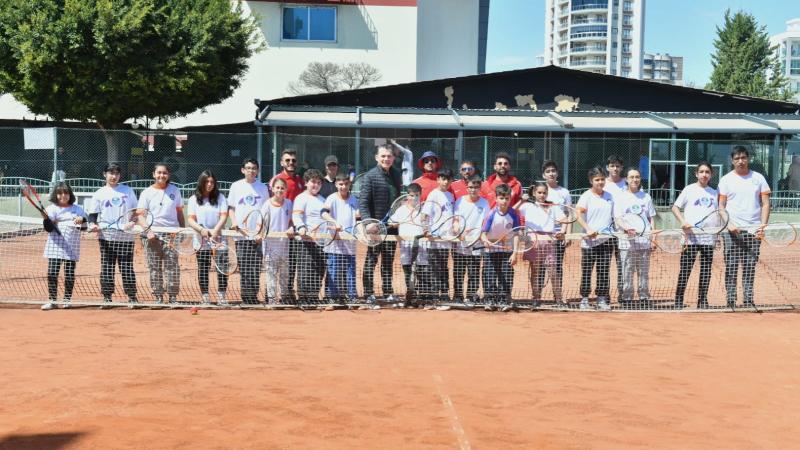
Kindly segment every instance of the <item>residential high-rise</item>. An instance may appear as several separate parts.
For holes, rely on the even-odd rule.
[[[787,26],[786,31],[770,38],[771,45],[777,46],[778,56],[782,62],[785,74],[789,79],[790,88],[795,92],[794,101],[800,103],[800,18],[796,18],[786,22]]]
[[[645,0],[546,0],[545,29],[545,63],[570,68],[634,78],[642,78]]]
[[[645,80],[677,85],[683,85],[683,57],[676,56],[672,56],[668,54],[655,54],[645,53],[643,57],[642,74],[641,79]]]

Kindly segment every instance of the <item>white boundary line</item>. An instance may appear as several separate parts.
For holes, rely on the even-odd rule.
[[[437,374],[433,374],[433,379],[436,385],[437,392],[450,417],[452,429],[456,435],[460,450],[470,450],[471,447],[454,407],[452,400],[444,391],[443,386],[443,380],[441,376]]]

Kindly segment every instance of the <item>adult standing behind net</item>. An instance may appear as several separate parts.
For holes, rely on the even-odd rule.
[[[100,285],[104,302],[110,302],[115,289],[115,268],[117,264],[122,278],[123,288],[131,304],[137,302],[137,291],[135,273],[133,267],[133,260],[135,236],[112,227],[101,227],[97,224],[113,224],[127,212],[136,208],[137,204],[137,197],[133,190],[128,186],[119,183],[121,178],[121,169],[118,163],[108,163],[102,171],[107,184],[92,195],[88,208],[89,222],[89,231],[98,232],[101,263]]]
[[[268,188],[257,179],[259,170],[258,162],[253,159],[245,159],[241,171],[245,177],[233,183],[229,190],[228,206],[233,228],[239,227],[252,211],[260,212],[263,204],[268,198]],[[239,265],[241,293],[242,302],[247,305],[252,304],[258,304],[259,281],[263,256],[260,238],[245,236],[235,236],[236,255]]]
[[[473,161],[465,160],[461,162],[459,173],[460,171],[461,178],[453,182],[450,186],[450,188],[453,193],[455,200],[459,199],[470,194],[468,187],[468,180],[476,174],[476,169]],[[480,193],[477,191],[476,195]]]
[[[146,250],[151,288],[155,298],[156,303],[162,303],[165,290],[171,304],[177,303],[177,297],[180,287],[180,276],[179,255],[175,248],[169,245],[164,235],[149,229],[143,239],[143,245]],[[155,165],[153,175],[155,183],[143,191],[139,199],[138,208],[147,210],[152,214],[153,220],[152,227],[184,227],[183,202],[180,190],[170,182],[171,171],[167,164],[160,163]],[[166,274],[166,288],[164,284],[164,274]]]
[[[443,167],[441,161],[437,155],[431,151],[426,151],[418,161],[418,167],[422,170],[423,174],[412,182],[419,184],[422,190],[420,201],[423,202],[427,200],[430,193],[438,189],[439,184],[438,179],[439,170]],[[452,189],[448,186],[447,192],[453,193]]]
[[[519,180],[515,176],[511,175],[511,167],[510,156],[506,153],[502,152],[495,155],[494,170],[495,172],[484,181],[481,188],[481,197],[485,198],[489,202],[490,208],[496,207],[496,187],[503,184],[508,185],[511,190],[510,199],[511,205],[516,205],[521,198],[522,192],[522,186]]]
[[[394,152],[395,158],[401,158],[401,165],[402,185],[407,186],[413,182],[413,163],[414,165],[413,153],[410,149],[400,145],[394,140],[391,139],[387,141],[392,147]]]
[[[401,189],[401,176],[398,170],[393,167],[395,156],[390,147],[386,145],[380,145],[376,147],[375,158],[377,164],[364,175],[358,201],[361,220],[372,219],[382,220],[388,212],[394,200],[399,196]],[[395,302],[392,284],[393,271],[393,263],[396,246],[396,241],[387,240],[376,246],[368,248],[362,278],[365,296],[368,302],[375,304],[377,300],[374,294],[374,273],[379,255],[381,259],[381,277],[383,293],[387,302]],[[390,229],[390,233],[396,234],[396,231]]]
[[[286,149],[282,152],[280,163],[283,169],[270,180],[270,186],[275,179],[282,179],[287,183],[285,198],[293,202],[305,189],[303,178],[297,171],[297,153],[293,150]],[[291,239],[289,245],[288,292],[282,295],[283,301],[292,301],[295,297],[295,280],[298,267],[299,256],[301,251],[301,242]]]
[[[728,232],[723,234],[725,267],[725,280],[727,296],[727,306],[731,308],[735,307],[737,296],[737,286],[738,266],[742,264],[742,286],[744,293],[744,306],[754,308],[754,277],[760,251],[760,239],[763,235],[763,229],[768,222],[770,213],[770,189],[763,175],[749,169],[749,153],[744,146],[735,146],[731,153],[733,170],[721,178],[719,185],[719,206],[727,212],[729,217]]]
[[[336,177],[339,172],[339,167],[338,158],[333,155],[329,155],[324,159],[325,169],[325,175],[322,180],[322,186],[319,193],[326,199],[331,195],[337,192]]]
[[[210,170],[205,170],[199,176],[195,194],[188,199],[188,225],[199,234],[199,238],[195,237],[196,256],[198,272],[198,282],[200,286],[202,303],[209,304],[209,271],[212,265],[211,257],[216,258],[218,267],[225,267],[228,260],[228,251],[220,251],[213,255],[210,240],[221,238],[221,232],[227,221],[228,215],[228,205],[225,196],[219,192],[216,175]],[[218,305],[226,305],[226,294],[228,282],[228,275],[220,271],[214,270],[217,274],[218,298]]]

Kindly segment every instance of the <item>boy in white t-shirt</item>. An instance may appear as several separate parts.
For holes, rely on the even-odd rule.
[[[483,244],[479,239],[472,247],[468,247],[459,242],[453,251],[454,263],[454,284],[455,302],[462,302],[466,300],[463,295],[464,289],[464,278],[466,272],[467,278],[466,301],[473,303],[478,301],[478,290],[480,286],[480,261],[483,250]],[[468,194],[461,197],[455,202],[455,214],[465,220],[464,235],[469,236],[472,230],[480,230],[490,211],[488,201],[480,196],[480,189],[483,181],[480,176],[474,175],[467,180],[467,190]]]
[[[607,159],[607,163],[606,167],[607,173],[607,178],[605,179],[604,190],[609,193],[614,201],[616,202],[619,195],[627,191],[627,182],[623,175],[624,164],[622,158],[617,155],[610,155]],[[621,298],[621,294],[623,290],[623,286],[622,265],[616,236],[611,238],[613,247],[612,254],[615,264],[617,275],[617,295]]]
[[[285,179],[275,177],[272,181],[272,189],[273,195],[262,207],[261,211],[268,224],[269,232],[286,232],[288,237],[265,237],[263,245],[263,249],[266,277],[265,281],[266,287],[265,299],[268,304],[273,304],[294,301],[289,294],[289,239],[292,239],[293,228],[291,224],[291,218],[293,202],[286,197],[288,185]]]
[[[431,223],[431,229],[433,240],[430,244],[429,264],[439,269],[432,273],[433,284],[431,293],[435,301],[444,302],[449,302],[450,272],[449,256],[452,249],[452,242],[437,240],[438,231],[437,227],[453,216],[454,206],[454,196],[450,189],[453,178],[452,170],[447,169],[440,169],[437,175],[437,187],[429,193],[425,205],[435,204],[440,208],[440,212],[432,216],[438,216],[436,223]],[[424,208],[421,213],[426,214]]]
[[[177,297],[180,287],[180,269],[178,252],[171,246],[167,244],[167,238],[161,233],[155,233],[151,228],[142,239],[143,245],[146,250],[151,287],[156,303],[162,303],[165,290],[171,304],[177,303]],[[153,175],[155,182],[143,191],[139,199],[138,208],[147,210],[152,214],[153,220],[152,227],[184,227],[183,202],[180,190],[170,182],[171,169],[165,164],[160,163],[155,165]],[[166,288],[164,284],[163,275],[166,274]]]
[[[244,178],[233,183],[230,188],[228,198],[229,216],[233,228],[237,228],[252,211],[260,211],[262,206],[269,197],[267,186],[258,180],[259,164],[255,159],[249,158],[244,160],[241,170]],[[241,293],[242,303],[246,305],[259,305],[258,295],[263,256],[262,251],[261,237],[236,236],[235,241],[236,253],[239,266]]]
[[[548,193],[546,201],[553,204],[572,206],[573,203],[571,195],[568,189],[558,184],[559,171],[558,166],[554,161],[546,161],[542,167],[542,175],[548,187]],[[566,248],[570,246],[570,241],[566,240],[554,240],[555,261],[554,264],[555,275],[559,285],[562,285],[563,279],[563,264]],[[572,224],[562,225],[556,223],[556,229],[566,235],[570,235],[572,228]],[[539,267],[538,278],[539,286],[544,286],[546,270],[543,265]]]
[[[137,303],[137,293],[136,278],[133,266],[133,261],[135,237],[131,234],[126,233],[111,227],[119,218],[137,207],[137,196],[129,186],[120,183],[121,169],[118,163],[108,163],[103,170],[103,175],[106,181],[106,185],[95,192],[88,203],[89,223],[89,231],[97,232],[99,237],[100,258],[101,268],[100,280],[101,292],[104,302],[111,302],[112,296],[115,290],[115,266],[118,265],[122,280],[123,288],[131,304]]]
[[[327,276],[330,286],[330,298],[337,302],[353,303],[357,299],[356,282],[356,241],[348,239],[338,239],[324,248],[327,259]],[[327,197],[321,210],[322,219],[337,223],[337,231],[352,231],[358,216],[358,202],[350,192],[350,185],[349,176],[344,173],[338,173],[334,179],[337,191]]]
[[[649,267],[651,251],[651,241],[649,237],[618,238],[618,245],[623,271],[623,288],[620,300],[620,306],[624,308],[631,307],[633,302],[634,278],[637,278],[639,300],[643,308],[650,308],[649,275]],[[617,196],[614,202],[614,217],[622,217],[627,214],[633,214],[641,217],[646,225],[645,231],[650,232],[653,228],[656,213],[651,196],[641,189],[642,182],[640,172],[635,168],[629,168],[626,176],[628,187],[627,191]]]
[[[613,198],[604,188],[606,181],[605,175],[602,168],[596,167],[588,171],[588,177],[592,187],[582,194],[576,206],[578,214],[577,220],[585,231],[586,236],[581,242],[581,274],[580,293],[581,297],[580,310],[590,310],[589,296],[591,292],[591,285],[592,271],[596,269],[596,282],[595,293],[597,297],[597,309],[606,311],[610,310],[609,299],[609,281],[610,259],[615,247],[615,240],[606,235],[598,236],[599,231],[611,230],[613,221]]]
[[[744,307],[754,307],[754,280],[756,267],[760,253],[760,244],[764,227],[768,224],[770,213],[770,188],[762,174],[749,170],[749,153],[744,146],[735,146],[731,153],[734,169],[720,179],[719,187],[719,206],[729,214],[728,232],[723,232],[725,268],[725,280],[727,296],[727,307],[735,308],[737,296],[737,284],[738,266],[742,264],[742,285],[744,296]]]
[[[514,307],[511,297],[514,273],[513,269],[518,257],[511,251],[489,245],[489,242],[496,242],[501,239],[511,230],[521,225],[518,213],[511,206],[512,189],[506,184],[500,184],[494,189],[496,206],[490,211],[483,227],[482,238],[486,247],[484,252],[483,263],[483,280],[485,309],[490,310],[497,306],[503,311],[508,311]]]
[[[319,302],[320,291],[326,271],[325,256],[318,245],[305,237],[311,234],[322,221],[321,214],[325,200],[319,193],[322,186],[323,175],[317,169],[309,169],[304,174],[304,178],[306,190],[297,196],[294,201],[292,219],[296,232],[302,238],[299,257],[298,286],[298,296],[301,303],[312,304]]]
[[[400,243],[400,260],[403,271],[406,288],[406,307],[416,307],[419,301],[428,301],[427,293],[423,286],[430,285],[428,269],[428,243],[424,240],[417,240],[415,244],[411,239],[402,239]],[[407,203],[396,210],[389,219],[390,223],[399,224],[398,235],[404,237],[419,236],[423,234],[423,228],[420,223],[419,216],[414,216],[422,190],[420,184],[412,183],[407,186]],[[411,276],[414,263],[416,266],[416,285],[412,284]]]

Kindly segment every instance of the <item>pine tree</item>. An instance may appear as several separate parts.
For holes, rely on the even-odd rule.
[[[727,9],[722,27],[717,26],[717,38],[714,42],[716,52],[712,56],[713,71],[707,89],[736,94],[779,100],[789,100],[792,95],[788,86],[788,80],[782,72],[782,66],[773,48],[770,47],[769,38],[764,26],[759,26],[755,18],[751,14],[739,11],[732,15]]]

